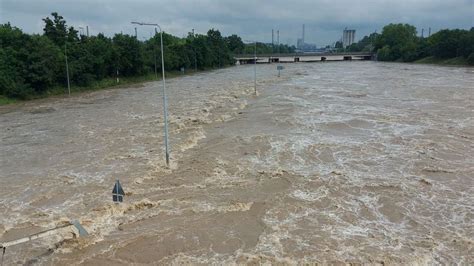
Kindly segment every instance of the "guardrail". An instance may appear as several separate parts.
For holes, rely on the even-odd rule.
[[[367,52],[347,52],[343,53],[293,53],[271,54],[257,54],[257,57],[292,57],[313,56],[371,56],[375,53]],[[234,55],[234,58],[253,58],[255,54],[241,54],[239,55]]]

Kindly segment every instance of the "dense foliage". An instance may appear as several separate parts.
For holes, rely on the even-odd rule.
[[[290,46],[282,44],[278,45],[276,44],[274,45],[258,42],[256,44],[256,53],[259,54],[275,54],[279,53],[283,54],[288,53],[294,53],[296,49],[296,47],[294,46]],[[251,44],[246,44],[242,52],[242,54],[248,54],[246,55],[254,54],[255,52],[255,43]]]
[[[384,27],[381,34],[374,33],[369,36],[365,36],[362,40],[346,48],[349,51],[373,51],[377,53],[378,60],[385,61],[395,61],[410,62],[428,57],[433,57],[439,59],[460,58],[464,58],[469,64],[474,65],[474,28],[467,30],[453,29],[455,30],[444,29],[426,38],[417,36],[417,32],[415,27],[407,24],[390,24]]]
[[[70,81],[75,86],[88,86],[93,82],[116,77],[132,77],[150,74],[161,70],[160,36],[158,34],[146,41],[139,41],[133,36],[125,34],[115,34],[112,38],[101,34],[89,37],[80,34],[72,27],[68,27],[64,18],[56,13],[52,13],[52,17],[43,18],[45,24],[43,34],[25,34],[19,29],[9,24],[0,24],[0,96],[23,99],[48,93],[54,87],[65,87],[67,83],[65,66],[66,56],[69,64]],[[374,33],[344,49],[351,52],[360,51],[375,51],[380,61],[404,61],[408,62],[427,57],[444,58],[462,57],[470,64],[474,64],[474,27],[470,30],[442,30],[427,38],[417,37],[416,27],[406,24],[390,24],[384,27],[381,34]],[[193,69],[204,69],[229,66],[235,63],[233,58],[234,54],[254,54],[256,44],[250,43],[245,44],[238,35],[223,37],[218,30],[211,29],[205,34],[189,34],[184,38],[179,38],[163,32],[164,56],[166,70]],[[284,53],[294,53],[295,46],[256,43],[257,54]],[[338,43],[338,47],[342,50],[342,43]]]
[[[9,24],[0,24],[0,96],[23,99],[48,93],[53,87],[65,87],[67,83],[65,62],[67,57],[69,68],[70,82],[75,86],[88,86],[95,81],[117,77],[131,77],[155,73],[155,58],[157,71],[161,71],[161,62],[160,37],[159,33],[147,41],[139,41],[133,36],[125,34],[116,34],[112,37],[107,37],[102,34],[90,37],[81,35],[72,27],[68,27],[63,17],[53,12],[51,17],[44,18],[44,34],[26,34],[19,29]],[[218,30],[212,29],[206,35],[189,33],[186,38],[179,38],[163,32],[165,69],[168,71],[184,69],[204,69],[228,66],[234,64],[233,54],[254,53],[254,44],[244,44],[240,37],[235,34],[224,38]],[[271,45],[258,43],[258,52],[263,53],[271,52]],[[288,51],[288,47],[283,45],[280,48],[282,52]]]

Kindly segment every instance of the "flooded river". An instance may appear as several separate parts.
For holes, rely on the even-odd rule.
[[[281,77],[277,77],[276,65],[258,65],[258,96],[253,95],[253,66],[240,66],[168,80],[170,124],[171,166],[164,165],[163,126],[160,82],[83,94],[67,98],[41,100],[0,108],[0,242],[12,240],[77,218],[91,235],[76,239],[68,232],[8,248],[5,255],[5,264],[73,264],[102,265],[156,264],[325,263],[417,264],[473,264],[474,257],[474,68],[469,68],[370,62],[287,63]],[[116,179],[120,179],[126,193],[125,203],[118,205],[111,202],[111,192]]]

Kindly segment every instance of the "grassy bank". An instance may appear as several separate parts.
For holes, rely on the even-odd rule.
[[[1,105],[11,104],[17,102],[17,100],[8,98],[0,95],[0,105]]]
[[[99,81],[95,81],[88,86],[71,86],[71,94],[75,94],[100,90],[107,89],[117,88],[121,88],[129,85],[138,84],[146,82],[155,81],[155,74],[149,74],[145,75],[132,77],[120,77],[118,84],[115,78],[107,78]],[[32,95],[27,99],[22,100],[18,99],[14,99],[10,98],[0,95],[0,106],[3,105],[12,104],[36,99],[40,99],[54,96],[67,95],[68,91],[66,86],[58,86],[50,89],[45,93],[37,95]],[[190,75],[209,70],[203,70],[199,71],[189,70],[184,74],[179,71],[172,71],[166,73],[166,78],[173,78],[185,75]],[[159,73],[158,79],[161,80],[161,73]]]
[[[455,66],[469,66],[467,59],[462,57],[458,57],[446,59],[434,58],[436,57],[430,56],[432,57],[427,57],[416,61],[413,63],[428,64],[445,65],[450,66],[448,65]]]

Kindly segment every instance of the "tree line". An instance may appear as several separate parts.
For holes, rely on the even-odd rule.
[[[148,40],[140,41],[134,36],[120,33],[110,37],[100,34],[93,36],[80,35],[73,26],[68,26],[63,17],[53,12],[50,17],[44,18],[43,34],[26,34],[20,29],[9,24],[0,24],[0,96],[19,99],[26,99],[49,93],[52,88],[63,87],[67,85],[65,64],[66,56],[69,64],[69,75],[72,86],[86,88],[95,82],[116,77],[134,77],[154,73],[156,61],[157,71],[161,71],[160,35],[156,34]],[[416,27],[406,24],[390,24],[384,27],[381,34],[373,33],[363,38],[358,42],[346,47],[345,51],[369,51],[377,53],[378,60],[410,62],[427,57],[444,58],[463,58],[470,64],[474,65],[474,28],[467,30],[442,30],[426,38],[417,36]],[[167,33],[163,33],[165,70],[196,69],[200,70],[227,66],[235,64],[233,57],[237,54],[253,54],[255,50],[255,43],[245,43],[236,34],[225,37],[216,29],[211,29],[205,34],[197,34],[189,33],[187,37],[179,38]],[[294,53],[295,46],[256,43],[256,53]]]
[[[384,27],[381,34],[373,33],[363,38],[358,42],[346,47],[346,51],[374,51],[377,55],[377,59],[381,61],[389,61],[410,62],[429,57],[440,59],[461,58],[465,60],[469,65],[474,65],[474,27],[469,30],[455,29],[444,29],[437,32],[428,37],[418,36],[416,28],[408,24],[389,24]]]
[[[71,84],[76,87],[86,87],[93,83],[107,78],[124,77],[132,77],[154,73],[156,60],[157,71],[161,71],[161,58],[160,37],[159,33],[145,41],[140,41],[135,36],[119,33],[110,38],[101,33],[96,36],[87,36],[79,34],[75,28],[67,25],[66,20],[57,13],[52,13],[50,17],[43,18],[44,28],[42,34],[26,34],[20,29],[9,24],[0,24],[0,95],[10,98],[25,99],[48,93],[54,87],[65,87],[67,83],[65,62],[67,57]],[[227,66],[235,64],[234,54],[254,53],[254,44],[245,44],[239,36],[235,35],[223,37],[217,29],[211,29],[205,34],[196,34],[190,33],[184,38],[179,38],[167,33],[163,33],[165,70],[169,71],[195,68],[200,70]],[[267,53],[276,48],[264,43],[257,43],[257,53]],[[280,48],[281,52],[292,51],[290,47],[281,44]]]

